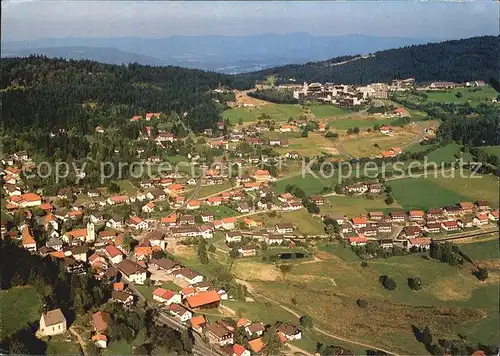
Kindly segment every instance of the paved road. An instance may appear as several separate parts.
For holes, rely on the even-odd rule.
[[[219,353],[209,345],[205,344],[200,335],[193,331],[194,342],[193,343],[193,353],[205,356],[206,355],[219,355]],[[164,313],[160,309],[156,309],[158,313],[157,320],[166,325],[174,329],[179,330],[187,330],[187,326],[179,322],[169,315]],[[140,293],[138,289],[130,282],[128,286],[130,290],[142,300],[145,300],[144,296]]]

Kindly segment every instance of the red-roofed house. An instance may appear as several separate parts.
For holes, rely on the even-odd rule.
[[[223,218],[221,222],[223,228],[227,230],[231,230],[235,228],[236,218],[232,217],[226,217],[228,218]]]
[[[24,226],[22,232],[22,247],[31,252],[36,252],[37,248],[36,242],[31,234],[31,233],[28,226]]]
[[[399,107],[394,110],[394,114],[401,117],[409,117],[410,115],[408,111],[404,108]]]
[[[108,258],[113,264],[116,264],[122,261],[123,259],[123,255],[121,251],[116,247],[112,245],[109,245],[105,247],[105,254]]]
[[[484,213],[480,213],[476,215],[473,220],[474,224],[477,226],[485,225],[489,223],[488,218],[488,214]]]
[[[233,347],[233,355],[231,356],[249,356],[251,355],[250,351],[246,349],[246,348],[239,344],[234,344]]]
[[[148,228],[148,223],[137,216],[132,216],[126,221],[126,225],[135,229],[139,230],[143,230]]]
[[[253,352],[258,353],[263,349],[265,345],[264,344],[262,340],[263,339],[259,337],[259,338],[251,340],[248,341],[248,343]]]
[[[172,291],[161,288],[156,288],[152,293],[153,295],[153,299],[157,301],[162,303],[166,303],[168,305],[175,303],[180,304],[181,302],[181,295]]]
[[[220,303],[220,296],[216,291],[212,290],[213,291],[208,291],[199,293],[195,295],[186,298],[186,303],[189,308],[193,310],[204,309],[208,309],[217,308]]]
[[[367,244],[368,243],[368,239],[366,237],[362,236],[358,236],[356,237],[350,237],[348,240],[350,245],[358,246],[362,246]]]
[[[352,223],[354,228],[359,229],[357,228],[362,228],[367,226],[367,218],[365,217],[356,217],[352,218]]]
[[[258,181],[267,181],[271,179],[272,177],[269,172],[268,170],[257,170],[254,174],[254,178]]]

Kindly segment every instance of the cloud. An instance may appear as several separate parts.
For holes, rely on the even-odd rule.
[[[407,37],[457,38],[486,34],[498,34],[498,17],[499,1],[490,1],[459,3],[444,2],[433,3],[399,1],[381,2],[352,1],[348,2],[274,2],[270,1],[254,2],[245,1],[233,2],[186,1],[182,2],[108,1],[45,1],[11,0],[6,3],[2,2],[3,17],[2,28],[4,40],[19,40],[49,37],[118,37],[123,36],[162,37],[180,34],[189,35],[217,34],[232,35],[258,34],[268,32],[282,33],[307,32],[320,35],[367,34],[384,36]]]

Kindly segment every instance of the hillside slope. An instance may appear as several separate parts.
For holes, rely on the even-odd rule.
[[[162,112],[167,113],[174,111],[180,114],[186,113],[186,122],[195,132],[211,127],[220,119],[220,109],[207,92],[220,86],[243,89],[250,87],[250,83],[243,79],[216,73],[176,67],[155,67],[132,64],[125,66],[111,65],[90,61],[78,61],[31,56],[26,58],[5,58],[1,60],[2,71],[0,84],[3,122],[6,131],[22,132],[28,128],[36,128],[43,132],[51,132],[55,129],[63,129],[76,128],[80,134],[85,134],[94,128],[97,114],[116,121],[128,119],[134,115],[147,112]],[[100,112],[88,109],[87,103],[92,103]]]
[[[364,84],[372,82],[389,82],[393,79],[400,78],[415,77],[418,82],[439,81],[454,81],[461,82],[473,79],[483,79],[487,80],[492,77],[497,77],[500,72],[500,36],[483,36],[445,42],[411,46],[377,52],[372,56],[366,56],[353,61],[346,61],[346,57],[336,58],[325,61],[308,63],[301,65],[290,65],[273,68],[242,75],[250,79],[261,80],[270,75],[274,75],[278,78],[278,82],[286,82],[292,78],[297,82],[331,82],[353,84]]]

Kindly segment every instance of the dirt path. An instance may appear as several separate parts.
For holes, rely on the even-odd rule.
[[[69,329],[69,330],[77,339],[82,349],[84,356],[87,356],[86,345],[85,341],[83,339],[73,326],[72,325]]]
[[[301,354],[308,356],[313,356],[314,354],[308,352],[296,346],[291,344],[292,343],[287,343],[287,347],[290,349],[282,352],[286,355],[297,355],[298,353]]]
[[[390,355],[399,356],[395,353],[373,345],[363,343],[350,339],[345,338],[337,335],[332,334],[321,329],[315,326],[314,325],[314,330],[329,337],[345,342],[360,346],[367,349],[378,350],[382,351]],[[267,300],[277,305],[291,314],[300,319],[301,315],[295,311],[288,307],[275,300],[268,297],[260,293],[256,292],[249,282],[238,279],[234,279],[239,283],[243,284],[246,286],[249,293]]]

